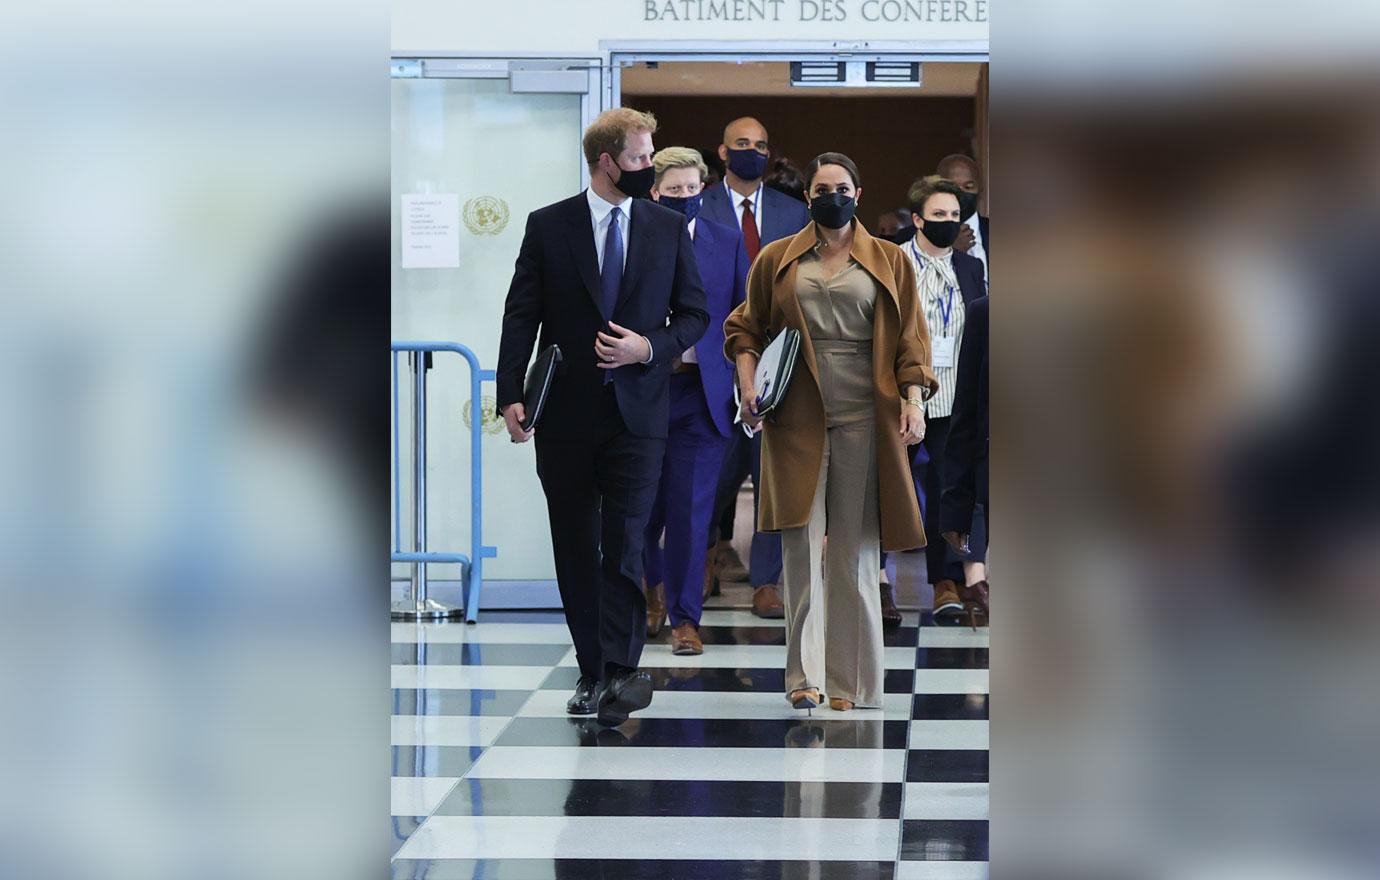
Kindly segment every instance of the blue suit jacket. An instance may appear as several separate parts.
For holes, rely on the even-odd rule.
[[[761,194],[762,213],[760,243],[764,246],[770,242],[796,234],[811,221],[805,204],[770,187],[763,186]],[[742,231],[726,186],[722,182],[711,187],[705,192],[700,217],[708,216],[714,222]]]
[[[694,251],[704,290],[709,318],[708,329],[695,345],[704,393],[716,428],[726,438],[732,435],[735,408],[733,401],[734,369],[724,356],[725,336],[723,327],[729,313],[745,300],[745,285],[749,264],[740,229],[735,225],[723,225],[707,219],[701,214],[695,222]]]

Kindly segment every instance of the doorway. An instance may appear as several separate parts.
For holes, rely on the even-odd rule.
[[[942,156],[965,152],[986,168],[986,61],[913,62],[918,83],[899,81],[882,84],[854,76],[836,59],[810,63],[814,71],[787,60],[625,60],[615,62],[619,92],[614,103],[652,112],[658,119],[657,147],[679,145],[697,148],[713,162],[726,122],[746,114],[758,118],[768,130],[774,160],[784,157],[802,169],[818,154],[831,150],[845,153],[856,161],[862,173],[864,194],[858,218],[875,234],[881,214],[905,207],[909,187],[916,178],[933,172]],[[827,83],[831,65],[838,70],[835,83]],[[906,59],[889,63],[896,68],[913,63]]]

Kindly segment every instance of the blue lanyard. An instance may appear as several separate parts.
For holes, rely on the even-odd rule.
[[[954,289],[952,285],[946,285],[947,289],[947,302],[940,302],[940,309],[943,322],[943,332],[946,337],[952,311]],[[911,247],[917,259],[923,267],[927,262],[912,238]]]

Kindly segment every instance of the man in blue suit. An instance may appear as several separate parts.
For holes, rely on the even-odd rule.
[[[718,152],[726,167],[724,182],[704,192],[702,215],[710,220],[740,230],[749,262],[755,259],[761,246],[801,231],[810,221],[805,204],[762,184],[762,179],[770,160],[768,133],[761,123],[753,117],[741,117],[727,124]],[[752,612],[762,618],[785,617],[779,587],[782,565],[780,535],[757,532],[755,520],[748,577],[754,590]],[[761,433],[749,439],[736,431],[726,452],[712,522],[717,525],[731,515],[742,480],[751,472],[754,485],[754,510],[757,504],[761,451]],[[727,553],[732,530],[729,524],[727,537],[719,530],[716,553]],[[711,562],[703,591],[709,595],[715,579]]]
[[[644,567],[647,584],[647,635],[657,636],[669,612],[673,654],[696,655],[704,651],[698,631],[703,603],[702,587],[707,550],[704,537],[709,531],[724,453],[734,429],[733,368],[723,355],[724,322],[730,312],[744,300],[748,260],[740,231],[734,226],[718,224],[701,216],[703,182],[708,170],[698,151],[684,147],[666,147],[655,154],[653,198],[685,216],[703,286],[709,318],[708,330],[697,342],[673,358],[670,381],[670,421],[659,489],[645,535]],[[664,529],[665,551],[659,544]]]

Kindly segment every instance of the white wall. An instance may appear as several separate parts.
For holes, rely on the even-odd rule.
[[[809,41],[978,41],[985,44],[988,38],[988,0],[511,0],[481,3],[470,0],[394,0],[392,8],[392,48],[395,53],[454,52],[499,55],[590,55],[599,51],[601,41],[753,41],[776,40]]]

